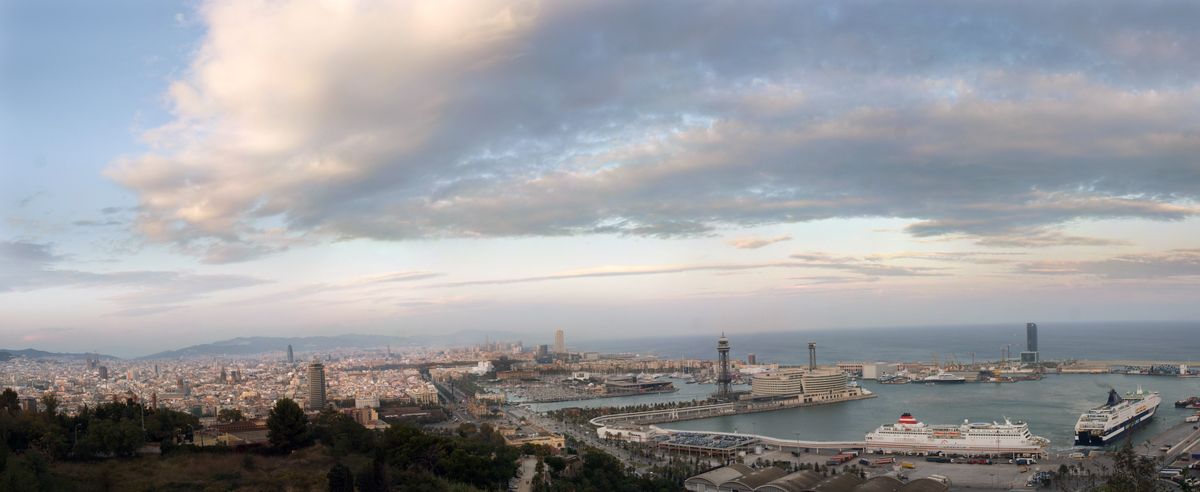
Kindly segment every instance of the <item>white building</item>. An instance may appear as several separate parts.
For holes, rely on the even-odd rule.
[[[469,369],[468,372],[474,375],[481,376],[488,373],[493,371],[494,368],[492,362],[484,360],[486,361],[479,361],[476,367]]]

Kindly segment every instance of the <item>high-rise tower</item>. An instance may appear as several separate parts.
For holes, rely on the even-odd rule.
[[[1021,361],[1025,364],[1034,364],[1040,362],[1040,355],[1038,351],[1038,328],[1036,323],[1026,323],[1027,346],[1026,351],[1021,353]]]
[[[728,339],[722,334],[718,341],[717,349],[719,356],[719,364],[717,382],[718,386],[717,397],[728,397],[731,392],[731,383],[732,381],[729,364],[729,357],[730,345]]]
[[[289,344],[287,347],[287,361],[289,364],[294,363],[294,356],[293,349],[292,345]]]
[[[816,361],[816,342],[808,342],[809,360],[809,370],[812,371],[817,369]]]
[[[554,349],[555,353],[561,354],[566,353],[565,338],[563,330],[559,329],[555,331],[555,336]]]
[[[307,372],[308,382],[307,391],[306,408],[310,410],[322,410],[326,405],[325,377],[324,366],[319,362],[315,361],[308,366]]]

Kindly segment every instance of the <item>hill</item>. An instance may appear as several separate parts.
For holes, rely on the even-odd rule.
[[[267,353],[284,353],[288,345],[292,345],[296,354],[347,348],[384,348],[389,345],[397,347],[406,344],[406,339],[400,337],[381,335],[367,335],[347,334],[349,335],[298,337],[241,337],[151,354],[140,358],[141,360],[215,356],[246,356]]]
[[[16,357],[35,358],[44,358],[76,359],[95,358],[106,360],[116,360],[120,358],[111,355],[91,353],[68,353],[50,352],[29,348],[24,349],[0,349],[0,361],[4,361]]]

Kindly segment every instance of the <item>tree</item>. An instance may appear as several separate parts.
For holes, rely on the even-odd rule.
[[[308,420],[302,409],[293,400],[286,398],[279,399],[269,413],[267,422],[268,428],[268,439],[272,446],[282,449],[292,449],[302,446],[308,439]]]
[[[245,417],[240,409],[221,409],[218,413],[217,418],[218,422],[226,423],[235,422],[240,422],[245,420]]]
[[[6,410],[13,414],[19,413],[21,411],[17,393],[12,388],[5,388],[1,394],[0,392],[0,410]]]
[[[45,411],[49,419],[53,419],[56,415],[57,409],[59,406],[59,400],[52,394],[44,394],[41,399],[41,404]]]
[[[1157,479],[1157,466],[1153,460],[1137,455],[1134,451],[1131,440],[1127,440],[1124,445],[1113,454],[1113,467],[1104,479],[1101,490],[1116,492],[1148,492],[1160,490]]]
[[[327,475],[328,489],[331,492],[354,492],[354,483],[351,471],[346,465],[339,462],[333,465]]]

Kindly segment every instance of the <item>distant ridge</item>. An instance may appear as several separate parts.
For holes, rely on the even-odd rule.
[[[120,358],[111,355],[92,353],[66,353],[50,352],[29,348],[24,349],[0,349],[0,361],[8,360],[16,357],[35,358],[33,359],[43,358],[76,359],[94,358],[108,360],[116,360]]]
[[[144,360],[215,356],[245,356],[276,352],[283,353],[289,343],[297,354],[316,351],[344,348],[362,348],[383,347],[390,344],[396,346],[404,344],[407,340],[401,337],[382,335],[369,335],[348,334],[332,336],[291,337],[241,337],[204,344],[193,345],[179,349],[155,353],[138,358]]]
[[[383,348],[389,345],[395,349],[406,346],[441,346],[482,343],[487,336],[493,341],[502,340],[517,340],[531,334],[473,331],[461,331],[450,334],[437,335],[403,336],[359,334],[348,334],[329,336],[283,337],[241,337],[150,354],[137,359],[141,360],[223,356],[248,356],[276,352],[281,354],[286,351],[287,345],[292,345],[294,350],[298,354],[350,348]]]

